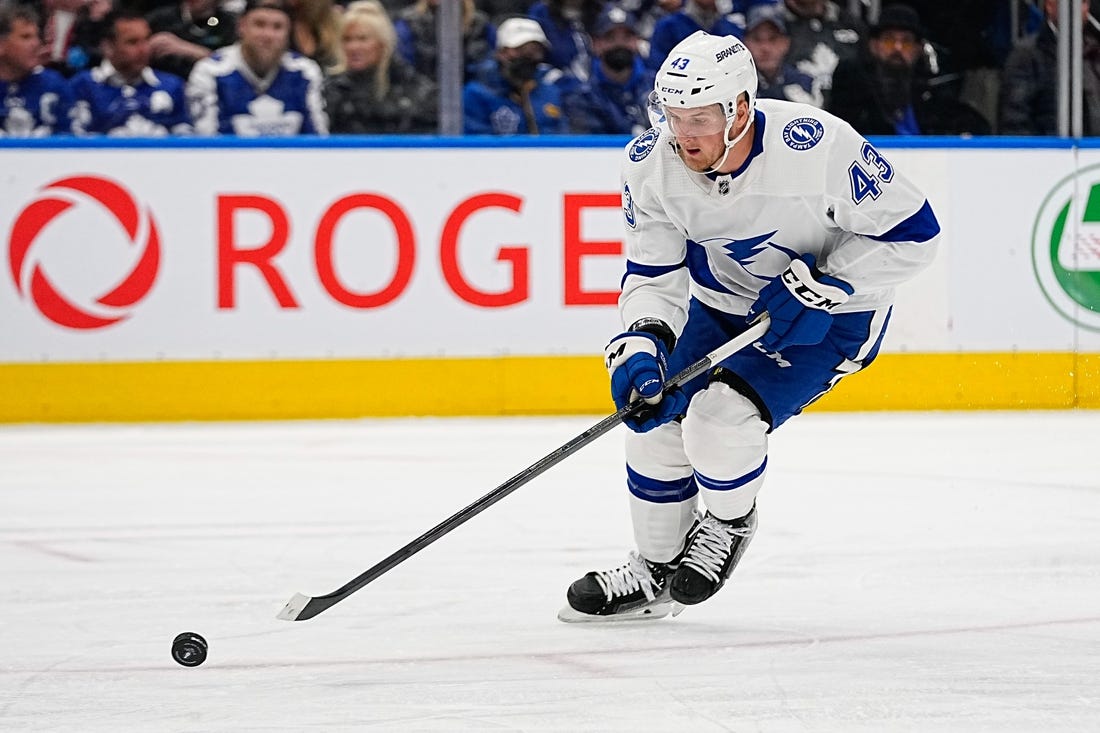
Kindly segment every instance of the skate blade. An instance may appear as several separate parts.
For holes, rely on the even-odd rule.
[[[577,611],[568,605],[558,612],[558,620],[567,623],[614,623],[648,621],[658,620],[670,616],[674,617],[680,614],[686,606],[673,601],[665,601],[644,606],[622,613],[610,615],[603,615],[587,614]]]

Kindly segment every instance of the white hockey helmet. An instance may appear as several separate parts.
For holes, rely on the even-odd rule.
[[[727,117],[734,117],[736,110],[737,100],[742,93],[747,94],[750,113],[755,107],[758,84],[757,71],[750,52],[741,40],[733,36],[715,36],[700,30],[683,40],[673,48],[658,70],[655,81],[655,96],[664,108],[694,108],[719,103]]]
[[[744,93],[747,97],[750,118],[755,108],[758,85],[757,71],[751,54],[742,41],[733,36],[715,36],[700,30],[683,40],[672,49],[656,74],[654,91],[651,97],[652,113],[659,119],[669,120],[668,110],[700,108],[718,104],[726,120],[725,128],[727,135],[735,122],[738,98]],[[736,139],[727,141],[727,147],[731,148],[749,128],[748,124]]]

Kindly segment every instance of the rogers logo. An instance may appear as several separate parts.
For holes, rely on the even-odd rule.
[[[116,182],[101,177],[77,176],[53,181],[42,188],[38,197],[23,209],[13,224],[9,242],[10,273],[20,295],[31,300],[42,315],[57,324],[71,329],[88,330],[106,327],[127,318],[135,304],[148,294],[156,278],[160,257],[159,237],[155,221],[147,208],[141,209],[130,192]],[[104,294],[79,303],[59,289],[47,275],[40,261],[34,255],[34,246],[48,225],[64,215],[71,215],[86,206],[98,206],[115,219],[128,237],[128,245],[142,250],[132,269]],[[91,242],[107,233],[92,231],[88,235]],[[90,242],[72,242],[69,247],[86,247]]]

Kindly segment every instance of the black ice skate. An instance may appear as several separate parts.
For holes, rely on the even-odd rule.
[[[686,550],[678,568],[669,583],[671,599],[679,604],[690,605],[700,603],[713,595],[720,589],[734,569],[751,540],[756,528],[756,506],[744,517],[728,521],[719,519],[708,512],[689,538]]]
[[[568,605],[559,612],[558,619],[565,622],[600,622],[662,618],[670,614],[677,615],[683,607],[670,600],[668,592],[668,581],[677,568],[674,564],[654,563],[632,552],[628,564],[612,570],[590,572],[570,585],[567,594]]]

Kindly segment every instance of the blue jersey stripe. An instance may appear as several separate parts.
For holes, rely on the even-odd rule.
[[[625,282],[626,278],[632,275],[639,276],[645,278],[655,278],[676,271],[684,266],[684,262],[673,265],[644,265],[627,259],[626,264],[626,271],[622,279],[621,287]]]
[[[940,226],[927,200],[925,200],[923,206],[915,213],[882,235],[868,237],[874,240],[886,242],[924,242],[928,241],[940,233]]]

